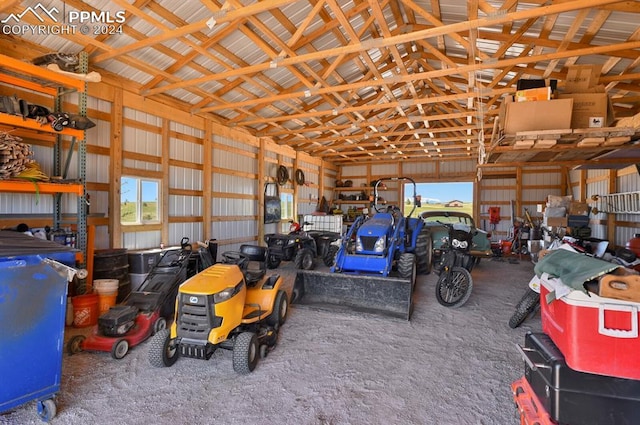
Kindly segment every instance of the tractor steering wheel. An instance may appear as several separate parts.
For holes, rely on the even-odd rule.
[[[228,264],[238,265],[242,270],[246,270],[247,267],[250,260],[248,256],[238,251],[228,251],[223,253],[222,252],[223,263]]]

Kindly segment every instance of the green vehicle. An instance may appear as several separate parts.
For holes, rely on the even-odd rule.
[[[491,249],[490,235],[486,231],[476,228],[473,218],[467,213],[457,211],[441,210],[436,210],[432,211],[425,211],[420,216],[425,224],[425,228],[430,230],[433,254],[432,264],[438,264],[442,253],[442,246],[448,241],[449,229],[441,223],[460,223],[470,226],[473,237],[470,252],[475,261],[466,267],[470,271],[473,266],[479,262],[481,258],[490,257],[494,254]]]

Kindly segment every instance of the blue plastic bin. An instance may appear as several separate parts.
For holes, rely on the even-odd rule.
[[[0,374],[2,381],[0,388],[0,413],[31,401],[36,401],[38,412],[42,420],[49,422],[56,414],[55,394],[60,390],[62,356],[64,341],[64,332],[68,283],[67,278],[42,261],[43,258],[58,257],[57,261],[70,259],[66,248],[60,245],[58,253],[47,252],[43,255],[31,254],[7,255],[7,247],[0,244]],[[70,252],[72,258],[76,255]]]

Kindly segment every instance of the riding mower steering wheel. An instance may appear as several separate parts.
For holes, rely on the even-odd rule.
[[[238,265],[241,270],[246,270],[250,260],[248,256],[238,251],[229,251],[222,253],[222,259],[224,264]]]

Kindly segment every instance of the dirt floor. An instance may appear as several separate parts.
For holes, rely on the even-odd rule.
[[[121,360],[115,360],[106,352],[85,352],[63,357],[61,387],[57,397],[58,413],[51,424],[187,424],[364,424],[506,425],[519,423],[509,384],[523,375],[524,366],[514,344],[524,344],[524,335],[528,330],[539,331],[541,327],[539,314],[514,330],[509,328],[508,321],[533,274],[533,265],[527,258],[513,261],[484,259],[473,271],[474,290],[468,303],[457,309],[442,307],[434,297],[436,274],[419,277],[414,311],[410,321],[352,312],[339,313],[306,306],[291,306],[287,321],[280,331],[278,346],[249,375],[239,375],[232,370],[231,351],[218,350],[209,361],[180,358],[172,368],[154,368],[148,361],[148,341],[135,347]],[[35,401],[0,415],[0,424],[40,424]],[[283,264],[278,270],[291,286],[295,273],[291,264]],[[66,328],[65,339],[91,329]]]

